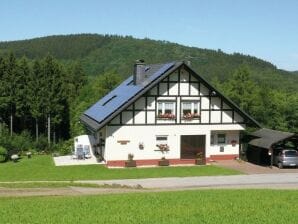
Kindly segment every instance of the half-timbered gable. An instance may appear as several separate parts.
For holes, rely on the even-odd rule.
[[[232,108],[228,105],[223,97],[219,95],[216,91],[209,88],[201,81],[199,76],[183,66],[182,66],[174,71],[153,87],[138,99],[130,105],[112,120],[108,125],[152,125],[156,124],[161,125],[173,124],[171,125],[192,124],[245,124],[244,119]]]

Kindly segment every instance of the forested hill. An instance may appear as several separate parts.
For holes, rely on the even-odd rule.
[[[26,40],[6,42],[0,42],[0,55],[8,52],[12,52],[18,57],[26,56],[30,59],[38,59],[50,54],[64,63],[69,63],[75,61],[80,61],[87,74],[92,75],[98,75],[108,71],[113,71],[125,76],[131,74],[133,62],[137,59],[142,58],[148,63],[164,62],[174,60],[187,60],[191,62],[191,66],[208,80],[217,79],[221,81],[228,79],[232,74],[240,65],[245,64],[249,67],[252,77],[261,86],[265,85],[270,88],[276,88],[283,89],[287,91],[298,91],[298,77],[297,73],[280,70],[270,63],[255,57],[239,54],[240,53],[228,54],[224,53],[220,50],[211,50],[185,46],[164,41],[156,41],[148,39],[137,39],[130,37],[90,34],[82,34],[78,35],[69,35],[51,36]]]

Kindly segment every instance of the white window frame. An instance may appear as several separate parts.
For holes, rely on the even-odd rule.
[[[156,135],[156,143],[157,145],[162,144],[168,144],[168,135]],[[159,138],[161,139],[158,139]]]
[[[160,115],[159,111],[161,110],[161,115],[163,115],[164,115],[166,110],[167,110],[166,105],[167,104],[172,104],[172,110],[170,114],[176,115],[175,110],[176,106],[176,102],[174,101],[157,101],[157,116],[159,116]],[[160,107],[161,104],[161,108]]]
[[[218,145],[222,145],[227,144],[227,137],[226,133],[217,133],[217,143]],[[220,140],[219,135],[224,135],[224,142],[219,142],[219,138]]]
[[[211,146],[218,145],[226,145],[227,143],[227,133],[217,132],[212,131],[210,135],[210,144]],[[219,135],[224,135],[224,138],[225,142],[219,142]]]
[[[190,109],[191,113],[190,111],[191,114],[195,114],[195,109],[197,112],[196,114],[200,115],[199,114],[200,101],[187,100],[183,100],[182,102],[181,100],[181,115],[182,119],[184,115],[187,115],[185,114],[184,113],[184,106],[185,104],[189,104],[189,103],[191,104]]]

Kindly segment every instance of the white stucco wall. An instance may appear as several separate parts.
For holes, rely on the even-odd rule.
[[[231,144],[231,140],[237,139],[239,144],[239,131],[245,128],[243,125],[233,124],[235,125],[176,125],[154,126],[156,125],[148,126],[108,126],[106,129],[107,138],[106,139],[106,148],[108,149],[105,154],[105,158],[107,161],[114,160],[126,160],[129,153],[134,154],[134,159],[138,160],[142,159],[159,159],[164,156],[169,159],[176,159],[180,158],[180,139],[181,135],[206,135],[206,157],[210,157],[210,155],[216,155],[237,154],[239,150],[238,143],[234,148]],[[215,130],[227,134],[227,145],[226,143],[224,152],[219,151],[219,145],[210,146],[210,133]],[[164,135],[168,136],[168,143],[170,150],[164,154],[161,153],[156,146],[156,135]],[[130,141],[126,144],[122,145],[117,141]],[[139,143],[144,143],[144,149],[139,149]]]

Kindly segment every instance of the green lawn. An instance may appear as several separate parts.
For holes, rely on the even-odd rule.
[[[292,224],[297,223],[298,217],[298,207],[297,203],[298,195],[298,191],[290,190],[198,190],[194,191],[174,192],[144,193],[137,193],[110,195],[70,197],[71,196],[55,197],[4,198],[0,198],[0,211],[1,223],[107,223],[111,224],[116,223],[130,224],[139,223],[156,223],[163,224],[182,223],[180,224],[199,223],[212,224],[219,223],[223,224],[244,223],[254,224],[255,223],[263,224],[270,223]]]
[[[102,165],[67,166],[61,167],[55,167],[52,158],[49,156],[33,156],[32,159],[23,158],[17,163],[10,162],[4,163],[0,163],[0,181],[22,181],[53,180],[88,180],[113,179],[136,178],[166,177],[198,176],[221,175],[230,175],[239,174],[238,171],[223,168],[216,166],[202,166],[180,167],[168,167],[146,168],[137,168],[115,169],[109,169]]]

